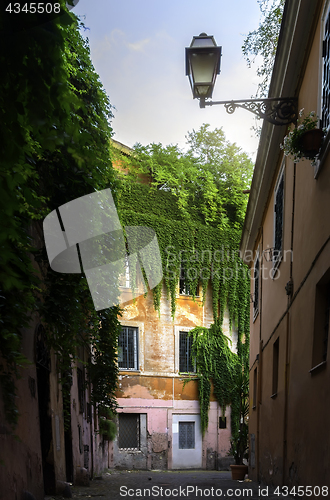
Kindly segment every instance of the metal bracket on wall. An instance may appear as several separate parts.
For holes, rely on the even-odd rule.
[[[221,101],[208,101],[204,99],[200,98],[200,107],[203,108],[214,105],[224,105],[227,113],[232,114],[238,108],[243,108],[253,113],[259,118],[263,119],[275,125],[288,125],[297,121],[298,115],[298,100],[295,98],[275,98],[255,99],[243,100]]]

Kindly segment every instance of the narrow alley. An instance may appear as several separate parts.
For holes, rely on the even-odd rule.
[[[242,481],[232,481],[230,472],[222,471],[221,472],[200,470],[184,471],[124,471],[110,470],[92,481],[89,486],[72,487],[72,498],[82,500],[93,498],[95,500],[110,500],[148,498],[186,498],[190,500],[212,498],[230,499],[247,498],[255,499],[266,498],[276,500],[283,498],[292,498],[285,487],[277,489],[246,480]],[[45,500],[53,500],[53,497],[46,497]]]

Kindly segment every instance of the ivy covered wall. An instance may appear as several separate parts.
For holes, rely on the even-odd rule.
[[[189,153],[183,153],[173,146],[165,148],[154,144],[144,148],[138,145],[131,155],[123,156],[115,150],[111,152],[115,161],[121,161],[121,170],[118,174],[120,185],[118,192],[118,210],[123,227],[140,225],[153,228],[157,236],[163,265],[163,282],[153,289],[154,305],[156,311],[160,309],[161,292],[164,284],[174,319],[179,280],[184,275],[187,286],[193,295],[199,284],[205,301],[207,286],[211,284],[214,322],[210,329],[198,327],[189,332],[193,339],[193,349],[196,359],[201,409],[202,432],[207,428],[211,386],[213,381],[215,395],[224,411],[227,405],[232,405],[232,433],[238,432],[239,393],[237,389],[237,377],[248,371],[250,291],[248,268],[241,261],[238,250],[241,233],[241,215],[247,202],[243,190],[248,186],[249,176],[241,183],[238,170],[236,179],[230,181],[230,170],[235,162],[246,161],[246,157],[234,158],[227,172],[220,176],[215,164],[206,163]],[[238,330],[237,354],[232,352],[229,346],[230,340],[221,333],[225,307],[229,310],[230,323]],[[221,146],[228,152],[224,138],[222,131],[220,137]],[[202,126],[202,132],[208,135],[208,126]],[[226,187],[226,196],[220,196]],[[208,197],[207,188],[213,196]],[[247,172],[242,167],[242,176]]]
[[[89,369],[93,386],[93,400],[115,405],[114,393],[117,381],[116,351],[118,330],[118,309],[114,308],[96,313],[84,275],[63,275],[50,270],[46,253],[44,248],[42,222],[45,216],[63,204],[81,196],[110,187],[115,197],[116,185],[109,153],[109,143],[112,132],[110,125],[112,114],[110,102],[91,63],[88,42],[82,35],[84,28],[72,12],[68,12],[65,0],[61,0],[61,16],[14,14],[0,9],[0,31],[4,34],[0,48],[0,66],[7,69],[2,76],[0,86],[0,142],[1,146],[0,169],[1,252],[0,273],[0,370],[1,394],[7,421],[14,428],[18,421],[16,379],[22,375],[26,360],[22,354],[22,339],[24,328],[29,328],[34,317],[43,323],[47,333],[47,345],[57,353],[59,374],[64,377],[76,357],[79,345],[93,346],[96,363],[90,363]]]

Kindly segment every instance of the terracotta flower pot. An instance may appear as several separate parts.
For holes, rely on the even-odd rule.
[[[245,475],[248,473],[248,466],[243,464],[241,465],[230,465],[232,477],[233,480],[244,480]]]
[[[310,130],[306,131],[301,137],[301,141],[300,142],[301,146],[301,150],[304,154],[305,158],[314,159],[319,152],[322,144],[323,138],[323,133],[322,129],[315,129]]]

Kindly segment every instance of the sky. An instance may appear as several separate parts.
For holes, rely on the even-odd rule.
[[[253,113],[240,109],[230,116],[221,105],[200,109],[198,100],[193,100],[189,83],[185,73],[185,47],[189,46],[193,37],[203,32],[213,35],[218,45],[222,46],[221,72],[218,76],[212,100],[248,99],[256,92],[258,81],[256,74],[257,65],[248,68],[241,49],[246,34],[259,26],[260,11],[256,0],[80,0],[73,10],[83,21],[88,29],[83,34],[89,38],[92,61],[114,109],[113,127],[114,139],[130,147],[137,143],[144,145],[152,143],[177,144],[180,149],[185,149],[187,131],[198,130],[203,123],[209,123],[212,129],[223,127],[227,140],[235,143],[253,159],[256,155],[258,140],[251,128],[256,123]]]

